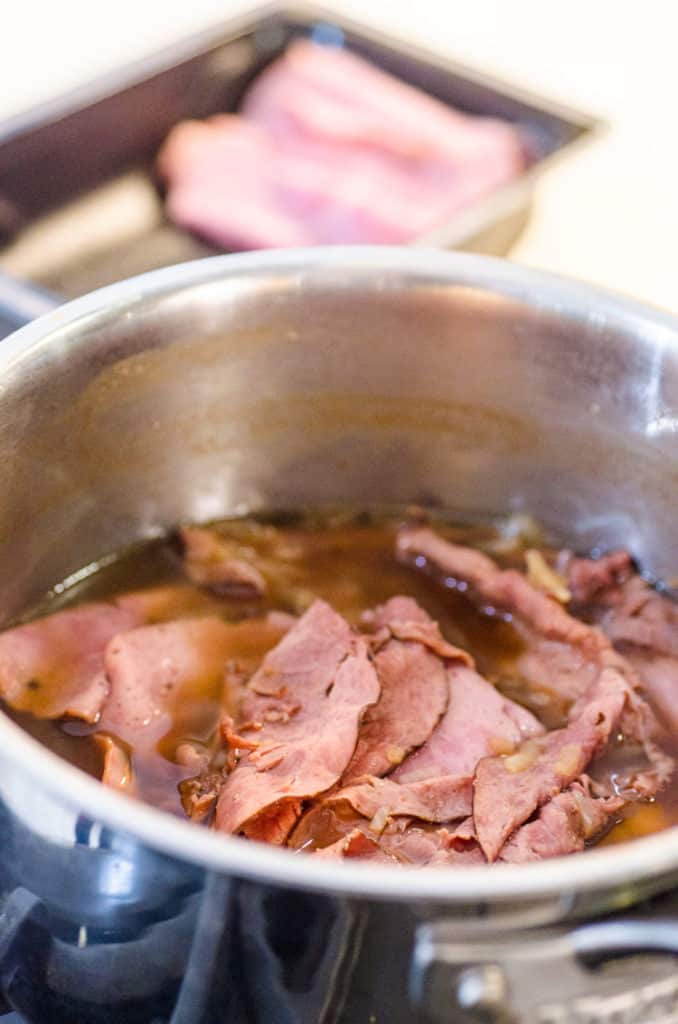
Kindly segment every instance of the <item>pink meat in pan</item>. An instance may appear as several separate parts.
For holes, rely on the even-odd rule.
[[[360,721],[367,707],[379,700],[379,682],[364,639],[354,634],[346,621],[324,602],[317,600],[266,658],[249,683],[243,707],[244,723],[239,730],[251,739],[252,749],[244,751],[219,792],[215,826],[225,832],[240,832],[278,844],[284,842],[300,814],[303,801],[331,788],[343,774],[355,749]]]
[[[167,210],[173,221],[227,248],[251,248],[331,243],[404,242],[434,227],[522,172],[526,162],[525,148],[517,130],[505,122],[467,115],[402,82],[348,52],[299,40],[257,78],[244,100],[240,115],[218,115],[204,122],[184,122],[172,130],[159,156],[158,169],[168,185]]]

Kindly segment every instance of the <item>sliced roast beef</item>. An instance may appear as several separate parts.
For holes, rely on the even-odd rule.
[[[636,671],[662,722],[673,733],[678,732],[678,603],[653,587],[635,572],[630,556],[622,551],[597,559],[565,558],[571,588],[580,608],[602,628],[615,646]]]
[[[379,839],[380,847],[396,858],[402,863],[420,866],[471,866],[486,863],[485,858],[474,836],[465,822],[454,828],[436,828],[405,820],[402,827],[392,827],[386,830]]]
[[[436,625],[414,600],[404,597],[395,597],[373,613],[372,622],[377,632],[373,642],[374,662],[381,688],[380,700],[365,712],[355,752],[341,782],[346,785],[363,775],[383,776],[400,764],[408,754],[426,741],[447,707],[449,690],[444,661],[438,655],[464,662],[468,662],[468,655],[445,643]]]
[[[266,658],[251,680],[243,705],[244,722],[239,731],[254,738],[257,748],[244,753],[222,787],[217,806],[216,824],[221,831],[236,832],[282,844],[300,815],[302,801],[331,788],[346,769],[356,746],[360,722],[365,710],[379,699],[379,682],[370,658],[367,641],[355,635],[347,623],[323,601],[316,601]]]
[[[446,666],[449,694],[447,710],[425,744],[411,755],[386,779],[370,777],[356,780],[354,784],[340,790],[329,799],[332,804],[348,803],[359,813],[382,824],[391,817],[405,815],[426,821],[444,823],[467,816],[471,810],[471,785],[474,771],[479,760],[493,753],[512,751],[527,737],[542,735],[543,727],[529,712],[505,698],[466,664],[449,661]]]
[[[470,597],[483,607],[500,608],[511,614],[515,626],[521,633],[526,648],[513,667],[527,683],[549,688],[565,697],[571,715],[597,684],[600,674],[612,668],[626,680],[628,688],[636,692],[640,684],[632,666],[613,649],[610,641],[601,630],[573,617],[556,601],[536,588],[519,571],[500,570],[491,559],[477,551],[447,542],[427,528],[403,529],[398,539],[398,553],[401,558],[445,578],[446,583],[462,581],[467,586]],[[658,729],[650,709],[637,693],[627,701],[623,722],[624,732],[644,743],[651,760],[656,762],[659,776],[665,779],[668,762],[652,741]]]
[[[510,616],[512,626],[521,642],[521,648],[499,667],[496,676],[498,684],[511,695],[520,693],[521,699],[551,728],[563,725],[570,705],[592,686],[597,674],[596,658],[599,650],[605,646],[605,639],[590,627],[569,615],[559,602],[529,582],[527,578],[515,570],[500,570],[490,558],[478,551],[447,542],[425,526],[401,530],[397,543],[397,557],[436,577],[448,587],[461,589],[481,610],[491,615],[499,611]]]
[[[633,573],[633,564],[630,555],[624,551],[617,551],[597,559],[579,558],[574,557],[568,552],[562,552],[558,561],[567,575],[568,586],[575,604],[589,604],[602,594],[615,590]]]
[[[523,143],[514,126],[496,120],[467,115],[398,80],[343,49],[320,47],[307,40],[297,40],[257,78],[245,97],[241,115],[217,115],[204,122],[184,122],[174,127],[159,155],[158,169],[168,183],[168,211],[173,220],[229,247],[249,248],[303,244],[407,241],[521,173],[527,160]]]
[[[500,861],[510,863],[523,863],[578,852],[584,849],[587,842],[597,837],[609,824],[624,802],[620,797],[596,798],[590,793],[588,781],[582,782],[576,782],[542,806],[537,818],[519,828],[503,847],[499,856]]]
[[[314,855],[323,859],[354,858],[358,857],[364,859],[387,863],[397,863],[397,859],[385,851],[375,839],[369,837],[360,828],[354,828],[347,834],[329,846],[314,851]]]
[[[194,527],[181,529],[180,536],[183,547],[184,564],[188,576],[193,582],[222,594],[249,598],[262,596],[266,590],[266,580],[253,562],[244,558],[239,545],[234,541],[221,536],[213,530]]]
[[[637,574],[632,574],[622,581],[616,580],[606,588],[600,587],[589,600],[589,605],[593,604],[597,620],[610,638],[616,644],[627,644],[672,657],[678,658],[678,602],[664,595]]]
[[[144,626],[117,635],[105,649],[105,666],[110,685],[110,695],[103,712],[101,722],[102,728],[134,745],[137,750],[153,747],[167,732],[185,707],[204,701],[212,702],[216,717],[227,660],[234,655],[232,631],[237,628],[212,617],[205,617]]]
[[[488,860],[495,860],[509,836],[532,815],[534,811],[571,784],[583,773],[596,753],[602,749],[619,723],[630,696],[630,690],[625,680],[611,669],[602,673],[586,704],[571,724],[525,743],[514,754],[482,759],[477,767],[474,782],[473,815],[478,840]]]
[[[562,642],[595,653],[604,645],[604,640],[586,624],[570,616],[562,605],[531,584],[523,574],[515,570],[502,570],[488,557],[477,550],[448,542],[427,527],[411,527],[400,531],[397,541],[397,554],[399,558],[433,574],[452,587],[462,583],[472,599],[489,611],[498,608],[506,610],[545,639]]]
[[[450,664],[447,669],[449,688],[449,701],[446,713],[426,744],[407,758],[393,774],[392,779],[402,784],[445,776],[471,776],[479,760],[490,754],[511,752],[524,739],[542,734],[544,729],[531,713],[503,696],[490,684],[473,670],[465,665]]]
[[[91,723],[98,720],[109,690],[104,668],[104,649],[115,635],[136,625],[140,620],[133,610],[120,608],[104,603],[89,603],[65,610],[8,630],[0,635],[0,695],[13,707],[46,718],[75,717]]]
[[[465,817],[470,814],[472,807],[472,781],[470,776],[446,775],[401,785],[390,778],[376,778],[372,776],[340,789],[326,800],[329,805],[345,802],[360,814],[375,823],[375,828],[382,829],[390,818],[396,816],[408,816],[431,822],[447,822]]]
[[[661,722],[674,737],[678,735],[678,658],[655,654],[628,646],[625,650],[625,657],[633,665],[654,708]]]

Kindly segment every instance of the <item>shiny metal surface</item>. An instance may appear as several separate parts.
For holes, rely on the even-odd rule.
[[[462,518],[525,509],[577,547],[627,543],[649,571],[665,576],[676,572],[675,505],[678,498],[678,325],[675,319],[596,290],[494,260],[426,251],[367,248],[278,252],[218,258],[152,273],[75,301],[23,329],[0,345],[0,563],[3,569],[0,615],[5,622],[41,596],[56,581],[136,538],[152,536],[181,519],[199,520],[250,509],[324,503],[441,502]],[[678,832],[542,864],[439,871],[325,863],[202,830],[109,791],[49,753],[0,715],[0,799],[3,817],[0,884],[26,911],[27,928],[40,927],[20,891],[39,901],[51,940],[28,983],[24,959],[8,956],[0,981],[33,1021],[42,997],[55,1019],[111,1020],[359,1022],[371,1013],[360,972],[382,972],[391,979],[379,995],[393,1022],[417,1020],[404,986],[417,923],[453,916],[460,936],[482,915],[498,928],[539,928],[557,920],[625,907],[678,881]],[[299,918],[318,949],[292,958],[275,936]],[[177,1016],[187,964],[204,1007]],[[140,978],[121,968],[149,955],[156,966]],[[209,913],[214,886],[223,887],[219,929]],[[20,917],[7,948],[20,950],[24,918]],[[245,1001],[223,1017],[225,985],[232,999]],[[271,991],[287,1016],[271,1017]]]
[[[411,979],[414,1002],[424,1006],[433,1024],[447,1024],[452,1006],[457,1024],[617,1024],[672,1024],[678,1020],[678,975],[675,956],[678,952],[678,917],[664,919],[633,919],[587,924],[571,930],[543,929],[537,933],[495,931],[491,936],[486,928],[476,927],[476,935],[460,938],[457,922],[422,926],[417,933]]]

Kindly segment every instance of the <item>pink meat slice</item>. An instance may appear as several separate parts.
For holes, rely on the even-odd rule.
[[[136,751],[152,748],[171,728],[173,718],[188,701],[212,701],[216,718],[222,689],[226,662],[236,654],[239,626],[228,625],[213,616],[143,626],[117,635],[109,643],[105,652],[105,666],[110,685],[110,695],[101,717],[101,728],[133,745]]]
[[[552,731],[530,742],[529,749],[524,746],[511,756],[498,756],[481,760],[476,769],[474,781],[473,814],[477,838],[488,860],[494,861],[510,835],[532,815],[534,811],[566,788],[580,776],[596,753],[603,748],[621,720],[624,709],[631,696],[628,685],[619,674],[610,669],[603,672],[585,706],[567,728]]]
[[[490,754],[513,749],[525,739],[543,734],[543,727],[530,712],[504,697],[489,683],[474,670],[464,665],[450,665],[447,670],[449,686],[449,701],[446,713],[426,744],[418,751],[414,752],[391,776],[393,780],[403,784],[445,776],[471,777],[480,759]]]
[[[91,723],[98,721],[109,691],[109,686],[104,669],[104,650],[115,635],[136,625],[140,620],[132,610],[94,602],[59,612],[0,633],[0,695],[13,707],[46,718],[75,717]]]
[[[387,863],[397,863],[397,859],[382,849],[376,839],[371,838],[358,828],[354,828],[345,836],[328,846],[314,851],[313,855],[323,859],[349,859],[358,858]]]
[[[441,777],[422,780],[401,785],[390,778],[367,777],[365,781],[344,787],[327,799],[329,805],[346,803],[365,818],[386,821],[393,816],[407,816],[430,822],[445,822],[465,817],[472,812],[472,777],[446,775]]]
[[[403,828],[389,828],[380,838],[380,847],[402,863],[420,866],[450,866],[461,867],[485,864],[485,858],[466,821],[455,828],[435,828],[408,821]]]
[[[574,601],[579,604],[588,604],[602,594],[617,589],[619,585],[633,573],[633,562],[627,551],[613,552],[598,559],[578,558],[572,556],[570,552],[561,552],[559,560],[567,574],[568,586]]]
[[[489,606],[509,611],[528,648],[517,668],[525,677],[525,665],[532,663],[538,667],[541,683],[557,693],[564,682],[570,717],[596,685],[602,673],[612,670],[622,677],[634,698],[629,697],[622,725],[628,737],[640,741],[657,768],[658,782],[665,779],[670,760],[656,747],[654,740],[659,728],[651,710],[636,691],[640,688],[640,682],[630,663],[617,653],[602,630],[574,618],[563,606],[535,587],[519,571],[500,570],[491,559],[477,551],[447,542],[428,528],[414,527],[401,531],[397,543],[397,553],[401,559],[444,578],[446,582],[465,581],[471,598],[483,608]],[[552,655],[557,649],[558,659]]]
[[[224,247],[240,249],[374,241],[397,243],[408,239],[441,215],[431,210],[433,192],[414,175],[406,175],[378,154],[351,147],[341,154],[323,141],[304,139],[282,147],[259,126],[235,115],[216,115],[204,122],[185,122],[173,128],[159,156],[160,172],[168,179],[167,209],[170,219]]]
[[[511,614],[513,627],[523,642],[523,649],[508,661],[500,676],[519,681],[533,710],[548,709],[546,724],[552,727],[563,724],[570,706],[591,688],[597,676],[596,656],[599,650],[606,646],[604,638],[584,623],[574,618],[556,601],[533,586],[524,575],[514,570],[501,571],[490,558],[478,551],[448,542],[426,527],[417,527],[401,531],[397,543],[398,558],[438,577],[449,586],[468,588],[468,595],[484,610],[494,611],[497,607]]]
[[[451,581],[451,586],[461,581],[468,585],[470,596],[484,606],[502,608],[514,614],[545,639],[566,643],[595,653],[605,646],[605,639],[588,625],[574,618],[556,601],[532,585],[523,574],[515,570],[500,570],[491,559],[479,551],[446,541],[426,526],[401,529],[397,539],[397,554],[400,560],[417,566]]]
[[[661,722],[673,736],[678,735],[678,658],[666,656],[628,647],[625,651],[625,657],[634,667],[652,704]]]
[[[159,171],[169,181],[168,210],[174,220],[225,245],[247,247],[369,241],[395,242],[408,240],[522,172],[527,158],[518,132],[507,123],[465,115],[402,83],[347,52],[321,47],[307,41],[298,41],[256,79],[245,98],[241,116],[221,115],[204,123],[181,123],[171,132],[159,157]]]
[[[591,795],[587,781],[578,781],[543,805],[536,820],[528,823],[519,828],[503,847],[499,856],[500,861],[508,863],[525,863],[582,851],[588,841],[597,837],[609,824],[623,804],[623,800],[617,797],[597,798]]]
[[[651,586],[635,572],[631,558],[625,551],[619,551],[595,560],[566,557],[569,585],[576,600],[596,622],[636,671],[662,723],[674,734],[678,729],[678,603]]]
[[[345,620],[323,601],[317,600],[266,658],[250,682],[243,706],[244,723],[238,731],[253,738],[256,748],[244,753],[220,790],[215,825],[224,832],[244,832],[247,836],[277,843],[284,842],[300,814],[303,801],[333,787],[344,772],[355,749],[361,719],[366,709],[379,699],[379,682],[364,639],[355,635]]]
[[[315,45],[307,40],[297,40],[256,79],[246,95],[242,110],[247,117],[265,125],[279,136],[291,135],[326,137],[383,148],[405,156],[418,156],[443,152],[460,161],[479,152],[495,154],[499,138],[514,163],[524,164],[524,149],[514,129],[507,123],[488,118],[472,117],[450,107],[426,93],[394,77],[346,50]]]
[[[501,695],[485,680],[465,664],[452,663],[446,666],[449,693],[447,710],[425,744],[411,755],[386,779],[367,777],[341,789],[329,799],[333,803],[347,802],[359,813],[378,820],[398,815],[405,815],[433,822],[445,822],[467,816],[471,811],[471,785],[475,768],[480,759],[500,750],[512,750],[527,738],[541,735],[544,729],[531,713]]]
[[[372,614],[371,621],[377,633],[373,641],[374,662],[381,688],[380,700],[365,712],[354,754],[342,778],[342,784],[346,785],[363,775],[383,776],[387,774],[411,752],[426,741],[447,707],[449,690],[444,663],[438,654],[467,663],[468,655],[445,643],[436,625],[412,598],[394,597]]]
[[[535,742],[536,756],[525,761],[524,753],[505,758],[499,756],[481,761],[476,770],[474,785],[474,819],[480,844],[489,861],[495,859],[508,837],[540,807],[577,778],[596,754],[605,746],[613,728],[621,731],[627,741],[639,744],[649,764],[632,773],[628,782],[638,795],[652,797],[667,780],[674,768],[673,761],[657,744],[658,724],[649,706],[638,693],[640,682],[630,663],[615,651],[602,631],[576,619],[518,572],[500,570],[491,560],[479,552],[447,542],[427,528],[416,527],[403,530],[398,540],[398,557],[445,578],[448,586],[463,581],[471,598],[483,608],[488,606],[509,611],[527,646],[528,657],[533,657],[550,687],[558,687],[563,679],[563,666],[549,674],[549,661],[544,659],[545,644],[556,646],[570,673],[580,662],[581,672],[573,671],[567,694],[569,705],[568,725]],[[614,564],[606,570],[617,572]]]
[[[489,118],[473,117],[452,108],[345,50],[318,46],[300,39],[289,47],[284,56],[259,75],[245,98],[243,109],[245,116],[268,128],[278,138],[316,138],[385,151],[395,156],[417,160],[446,157],[460,175],[474,165],[491,176],[521,170],[525,162],[525,148],[516,130],[508,123]],[[484,168],[485,161],[496,166]]]
[[[614,582],[606,589],[599,589],[592,599],[597,609],[599,623],[615,645],[626,644],[678,659],[678,602],[663,595],[635,573],[621,582]]]
[[[180,531],[185,569],[190,579],[197,584],[227,595],[253,598],[262,596],[266,591],[266,581],[256,566],[242,557],[239,553],[237,543],[219,535],[216,531],[204,528],[192,527],[184,527]]]

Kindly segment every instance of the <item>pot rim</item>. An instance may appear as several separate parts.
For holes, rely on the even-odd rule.
[[[531,864],[515,865],[502,864],[457,868],[405,867],[318,859],[296,853],[203,829],[106,787],[42,746],[0,711],[0,758],[9,761],[40,787],[93,820],[120,829],[158,851],[213,870],[271,884],[373,898],[458,903],[543,898],[617,887],[644,879],[660,879],[678,871],[678,827],[627,843]],[[659,345],[678,345],[678,317],[597,287],[490,257],[422,249],[370,246],[343,246],[224,255],[164,268],[99,289],[50,312],[5,339],[0,346],[0,377],[14,363],[28,358],[64,328],[85,320],[90,331],[98,314],[122,313],[137,302],[192,286],[259,273],[287,274],[319,279],[343,271],[373,284],[377,273],[405,286],[433,281],[457,287],[475,287],[550,310],[573,322],[582,318],[601,327],[613,323]]]

